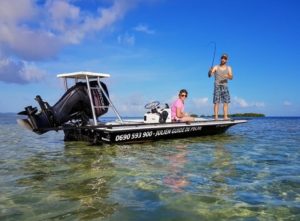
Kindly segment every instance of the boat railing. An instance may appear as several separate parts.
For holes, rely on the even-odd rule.
[[[121,117],[113,103],[106,92],[103,88],[101,84],[100,79],[98,76],[97,79],[99,88],[109,102],[109,106],[112,107],[113,110],[119,120],[122,124],[124,123]],[[94,122],[96,126],[97,124],[97,119],[94,118]],[[91,102],[92,104],[93,102],[90,98]],[[89,86],[89,83],[88,84]],[[95,115],[94,116],[95,118]]]

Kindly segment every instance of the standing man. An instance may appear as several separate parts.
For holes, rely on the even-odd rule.
[[[220,64],[213,67],[209,70],[208,75],[210,77],[214,75],[215,76],[214,91],[213,104],[214,102],[214,117],[216,121],[218,118],[219,107],[219,103],[223,103],[223,106],[224,120],[228,120],[228,105],[230,102],[230,96],[228,88],[228,79],[231,80],[233,79],[233,76],[231,67],[227,65],[228,58],[228,54],[222,54]]]

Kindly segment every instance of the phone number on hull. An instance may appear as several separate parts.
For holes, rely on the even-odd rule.
[[[120,141],[133,140],[140,139],[144,138],[157,137],[174,134],[191,132],[195,131],[199,131],[203,128],[200,126],[195,126],[191,127],[184,127],[169,129],[163,129],[155,131],[150,131],[138,132],[128,133],[116,135],[115,140],[116,141]]]

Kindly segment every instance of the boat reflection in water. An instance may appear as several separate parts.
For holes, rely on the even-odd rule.
[[[184,144],[175,146],[174,151],[175,153],[167,157],[168,162],[169,161],[168,165],[168,169],[169,173],[165,178],[164,176],[163,182],[165,185],[170,187],[173,191],[177,192],[181,192],[183,188],[187,186],[189,183],[187,176],[183,171],[184,167],[187,162],[187,153],[188,155],[187,145]]]

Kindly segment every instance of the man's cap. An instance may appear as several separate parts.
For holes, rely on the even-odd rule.
[[[228,54],[224,53],[223,53],[221,57],[221,58],[226,57],[224,58],[228,59]]]

